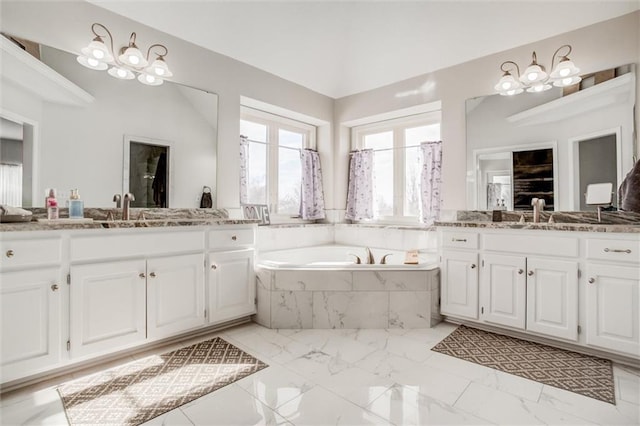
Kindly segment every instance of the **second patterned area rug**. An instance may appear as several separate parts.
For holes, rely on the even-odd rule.
[[[138,425],[222,387],[267,367],[264,363],[222,339],[218,337],[156,356],[151,356],[61,385],[58,389],[68,419],[71,425]]]
[[[488,332],[464,326],[461,326],[431,349],[438,352],[529,379],[548,385],[580,394],[610,403],[615,405],[615,395],[612,365],[611,361],[604,359],[555,348],[549,346]]]

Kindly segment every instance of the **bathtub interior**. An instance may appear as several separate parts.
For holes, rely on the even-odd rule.
[[[427,252],[419,252],[419,264],[404,264],[406,252],[398,250],[390,250],[382,248],[370,248],[375,264],[366,264],[367,252],[365,247],[337,245],[325,245],[310,247],[283,250],[265,251],[260,251],[257,264],[262,267],[279,268],[352,268],[356,269],[360,268],[405,269],[432,269],[437,267],[436,254]],[[386,264],[379,264],[385,255],[386,259]],[[356,263],[357,257],[361,259],[361,264]]]

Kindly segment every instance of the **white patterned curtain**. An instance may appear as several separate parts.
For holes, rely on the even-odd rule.
[[[440,216],[441,200],[441,178],[442,156],[442,141],[435,141],[433,142],[424,142],[420,144],[420,150],[423,163],[421,174],[420,190],[421,198],[421,221],[428,225],[433,225],[434,221],[438,220]]]
[[[373,188],[373,150],[369,150],[357,151],[350,153],[350,160],[348,188],[346,214],[346,219],[353,220],[372,219],[374,215],[373,203],[374,199]]]
[[[311,220],[324,219],[325,217],[323,188],[322,181],[322,173],[318,151],[307,149],[300,150],[302,172],[301,181],[300,212],[301,219]]]
[[[8,164],[0,164],[0,204],[15,207],[22,206],[22,165]]]
[[[240,136],[240,203],[244,204],[248,203],[248,190],[247,171],[249,156],[249,144],[248,140],[246,136]]]

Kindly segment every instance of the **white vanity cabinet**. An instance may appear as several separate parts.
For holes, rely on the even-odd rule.
[[[245,225],[210,231],[208,239],[210,252],[208,254],[208,299],[209,323],[220,323],[256,313],[256,287],[254,265],[255,250],[253,248],[255,237],[255,225]]]
[[[638,357],[640,357],[640,242],[627,240],[588,239],[587,244],[587,254],[588,260],[585,276],[586,282],[586,340],[587,344],[600,348],[608,349]]]
[[[71,239],[70,246],[71,257],[70,278],[70,348],[72,359],[107,352],[174,335],[205,324],[204,231],[150,232],[143,230],[135,233],[100,236],[80,236]]]
[[[481,276],[481,316],[483,321],[524,330],[526,323],[527,281],[525,273],[526,267],[526,258],[522,256],[484,254],[482,259]]]
[[[477,251],[478,235],[474,233],[449,231],[443,231],[441,235],[441,242],[443,248],[440,265],[442,278],[441,295],[441,310],[442,314],[474,319],[478,319],[478,255]]]
[[[514,335],[530,336],[543,341],[556,341],[579,346],[583,350],[591,349],[629,357],[640,359],[640,233],[578,232],[546,230],[501,229],[499,223],[495,228],[465,229],[461,231],[443,226],[438,229],[441,259],[441,312],[451,319],[492,329],[511,330]],[[479,259],[479,275],[474,267]]]
[[[61,252],[61,238],[38,238],[27,240],[0,240],[0,310],[1,314],[0,361],[0,380],[4,382],[45,370],[60,361],[62,354],[62,320],[61,316],[63,299],[66,295],[66,288],[62,284],[62,274],[60,266]]]
[[[142,342],[146,339],[146,268],[144,260],[125,260],[75,266],[70,268],[70,345],[71,357],[80,357]]]

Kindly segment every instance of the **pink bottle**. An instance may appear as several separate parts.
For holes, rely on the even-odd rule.
[[[59,217],[58,203],[56,199],[56,189],[52,188],[48,190],[48,195],[45,200],[45,206],[47,209],[47,217],[49,220],[58,219]]]

